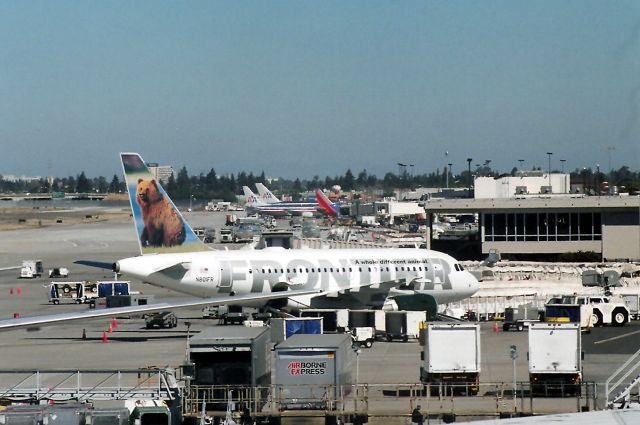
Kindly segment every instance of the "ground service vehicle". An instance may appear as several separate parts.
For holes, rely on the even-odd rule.
[[[353,345],[359,347],[364,346],[367,348],[371,348],[375,340],[375,333],[376,331],[374,327],[355,327],[350,329],[351,336],[353,341]]]
[[[85,282],[80,281],[76,282],[52,282],[49,286],[49,302],[57,305],[63,300],[69,300],[79,304],[85,302]]]
[[[68,268],[64,267],[54,267],[48,271],[49,278],[66,278],[69,276],[69,272]]]
[[[623,299],[598,295],[571,295],[560,297],[559,303],[557,298],[556,303],[567,305],[581,305],[591,306],[592,310],[592,326],[596,327],[608,324],[615,326],[622,326],[626,324],[631,316],[631,312],[626,305]]]
[[[531,323],[529,327],[528,338],[529,347],[528,362],[531,390],[534,395],[548,396],[553,395],[565,396],[572,395],[579,395],[582,379],[581,329],[579,323]]]
[[[156,327],[161,328],[173,328],[177,326],[178,320],[176,315],[172,312],[168,311],[153,313],[148,315],[145,320],[145,326],[148,330]]]
[[[42,260],[22,260],[22,266],[20,272],[19,278],[24,278],[29,279],[39,277],[43,275],[43,269]]]
[[[430,388],[432,393],[445,395],[453,392],[474,395],[479,392],[479,381],[481,366],[480,328],[478,324],[455,323],[444,323],[440,324],[429,324],[425,330],[425,342],[421,358],[423,363],[420,369],[420,378],[422,383]]]
[[[537,307],[535,307],[530,304],[526,304],[518,307],[509,307],[505,309],[505,319],[503,325],[503,331],[508,331],[515,328],[518,331],[522,331],[529,326],[530,323],[540,322],[540,313]]]
[[[640,293],[630,293],[622,294],[618,293],[617,295],[621,297],[624,301],[626,305],[630,312],[631,317],[636,320],[640,319]]]
[[[545,305],[544,322],[553,323],[578,323],[583,330],[589,330],[593,327],[594,313],[592,304],[577,304],[577,300],[573,297],[555,297],[550,299]]]
[[[229,243],[233,242],[233,237],[232,230],[230,229],[220,229],[220,242],[223,243]]]

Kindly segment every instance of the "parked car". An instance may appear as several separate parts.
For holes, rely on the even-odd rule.
[[[147,329],[151,329],[156,327],[161,328],[173,328],[177,326],[178,321],[177,317],[174,313],[169,311],[154,313],[148,315],[145,320],[145,324]]]

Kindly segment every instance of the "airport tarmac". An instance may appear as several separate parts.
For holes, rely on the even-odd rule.
[[[190,333],[197,332],[218,322],[202,318],[199,309],[176,310],[179,320],[178,327],[170,330],[146,330],[142,319],[119,319],[117,328],[108,337],[108,342],[103,344],[103,332],[107,331],[111,320],[96,320],[84,323],[74,322],[44,327],[37,331],[16,330],[0,332],[0,369],[127,369],[151,366],[178,366],[184,362],[187,333],[186,321],[191,322]],[[111,279],[111,273],[74,264],[74,260],[85,259],[110,261],[139,254],[132,223],[126,217],[105,221],[92,221],[0,232],[0,268],[19,264],[24,259],[42,259],[46,270],[54,266],[70,267],[70,280]],[[583,336],[584,366],[584,380],[597,382],[599,390],[599,403],[602,403],[603,384],[610,374],[640,347],[640,323],[633,322],[622,328],[598,328]],[[419,384],[420,347],[414,342],[376,342],[371,349],[363,349],[359,357],[359,382],[373,385],[392,384]],[[482,323],[482,332],[482,383],[510,383],[513,379],[512,361],[509,355],[509,346],[516,345],[520,354],[516,362],[517,381],[527,381],[527,332],[494,332],[492,323]],[[0,271],[0,318],[10,318],[17,312],[22,316],[38,315],[89,308],[85,305],[66,304],[54,305],[48,303],[45,285],[51,280],[45,277],[28,280],[17,279],[18,270]],[[185,217],[192,226],[210,226],[218,228],[224,225],[225,213],[185,212]],[[132,280],[132,289],[147,294],[153,294],[157,300],[169,297],[182,297],[166,290]],[[561,411],[576,411],[575,401],[553,403]],[[84,328],[86,339],[82,338]]]

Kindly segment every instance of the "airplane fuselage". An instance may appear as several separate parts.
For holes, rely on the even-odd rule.
[[[152,284],[195,296],[208,297],[237,294],[264,293],[286,290],[322,290],[326,295],[364,290],[388,291],[388,285],[410,285],[414,290],[433,296],[439,304],[467,298],[478,290],[478,282],[471,274],[463,270],[455,259],[440,252],[421,249],[358,249],[336,250],[287,250],[280,248],[268,248],[263,250],[247,251],[222,251],[179,254],[148,255],[120,260],[117,264],[118,271]]]

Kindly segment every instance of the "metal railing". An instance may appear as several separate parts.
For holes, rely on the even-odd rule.
[[[339,417],[346,418],[365,417],[405,418],[419,404],[423,413],[431,415],[453,415],[461,417],[476,417],[493,418],[508,415],[524,415],[577,412],[595,409],[597,400],[596,384],[591,382],[563,387],[553,384],[548,388],[543,384],[537,384],[534,389],[529,382],[518,382],[514,391],[513,382],[476,384],[385,384],[375,385],[369,384],[341,386],[303,385],[274,385],[261,387],[233,386],[213,386],[191,385],[185,389],[183,404],[183,415],[201,417],[204,409],[207,416],[223,417],[228,405],[233,405],[237,414],[244,414],[253,418],[310,416]]]
[[[622,365],[609,377],[605,383],[605,406],[608,408],[613,408],[615,404],[620,402],[629,403],[632,389],[637,386],[640,391],[640,349]],[[632,375],[635,379],[628,380]],[[614,396],[611,395],[617,391],[619,392]],[[626,386],[620,390],[621,385]]]
[[[172,400],[177,396],[178,386],[172,369],[163,369],[149,368],[147,369],[112,370],[75,370],[71,369],[39,370],[0,370],[0,399],[37,401],[44,400],[52,400],[56,401],[73,400],[81,401],[92,400],[115,400],[138,399]]]

